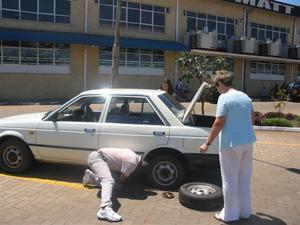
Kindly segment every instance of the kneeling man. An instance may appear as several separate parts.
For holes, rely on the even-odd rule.
[[[137,168],[141,161],[141,156],[135,154],[132,150],[124,148],[102,148],[97,151],[92,152],[88,157],[88,164],[92,170],[87,169],[83,178],[83,185],[91,184],[98,185],[102,187],[101,193],[101,197],[102,201],[97,216],[100,219],[107,220],[113,222],[120,221],[123,219],[120,215],[113,211],[111,198],[114,185],[117,182],[123,183],[132,172]],[[120,172],[121,174],[118,179],[118,181],[115,181],[114,176],[114,172]]]

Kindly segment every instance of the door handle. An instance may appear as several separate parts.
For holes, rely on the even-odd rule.
[[[95,129],[89,128],[84,128],[84,132],[89,133],[94,133],[95,131]]]
[[[154,130],[153,135],[161,136],[165,135],[165,132],[155,131]]]

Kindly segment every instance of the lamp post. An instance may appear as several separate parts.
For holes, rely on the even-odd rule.
[[[111,86],[114,87],[118,86],[117,83],[117,77],[119,73],[119,62],[120,44],[120,25],[121,7],[121,0],[117,0],[117,4],[115,20],[114,31],[114,42],[112,52],[112,73]]]

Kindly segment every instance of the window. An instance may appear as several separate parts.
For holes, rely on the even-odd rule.
[[[187,18],[187,30],[189,31],[202,30],[206,30],[210,32],[214,30],[216,30],[217,31],[218,39],[225,40],[226,36],[230,36],[234,35],[234,19],[228,18],[212,15],[188,11],[186,12]]]
[[[91,97],[83,97],[79,99],[74,103],[73,103],[66,108],[59,112],[56,117],[56,121],[80,122],[98,122],[103,109],[105,104],[106,98],[102,96],[93,96]]]
[[[285,64],[277,63],[266,62],[260,61],[253,61],[251,62],[250,63],[250,77],[251,79],[264,80],[284,80],[285,72]]]
[[[107,117],[106,122],[111,123],[133,124],[156,125],[164,125],[162,121],[146,98],[132,97],[112,97]]]
[[[269,39],[273,41],[275,41],[280,38],[282,43],[286,43],[287,41],[287,37],[288,29],[286,28],[282,28],[274,26],[267,25],[255,23],[251,23],[251,37],[253,37],[257,39],[258,40],[262,40]]]
[[[70,48],[68,44],[60,44],[41,42],[14,41],[10,41],[2,40],[1,43],[1,59],[0,61],[4,64],[10,64],[33,65],[70,65]]]
[[[122,1],[121,18],[121,27],[128,29],[135,29],[140,31],[161,32],[161,33],[165,32],[165,15],[169,12],[169,8],[146,4],[135,3],[126,1]],[[114,25],[114,21],[116,9],[116,4],[117,4],[116,0],[99,0],[99,4],[100,24],[108,24],[112,26]]]
[[[63,23],[70,24],[71,6],[71,0],[0,0],[2,4],[2,18],[11,19],[16,19],[34,21],[44,22],[59,23]]]
[[[164,68],[164,55],[163,51],[158,50],[136,49],[126,48],[128,49],[120,49],[120,66],[135,68],[144,68],[142,67],[151,68]],[[99,58],[99,62],[100,66],[106,66],[111,67],[112,65],[112,48],[108,47],[102,47],[101,49],[100,47]]]

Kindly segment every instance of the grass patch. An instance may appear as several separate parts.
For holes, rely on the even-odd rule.
[[[288,127],[293,127],[293,123],[290,121],[284,118],[263,118],[261,122],[261,125],[264,126],[271,126]]]

